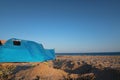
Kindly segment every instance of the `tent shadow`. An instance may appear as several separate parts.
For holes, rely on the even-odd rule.
[[[17,67],[16,65],[15,71],[14,69],[13,74],[15,74],[22,70],[26,70],[32,68],[32,66],[28,65],[23,65],[25,66],[20,65],[22,66],[19,65]]]

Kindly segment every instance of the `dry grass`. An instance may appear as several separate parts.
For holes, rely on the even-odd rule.
[[[3,64],[1,65],[0,66],[0,80],[6,80],[10,79],[13,72],[16,66]]]

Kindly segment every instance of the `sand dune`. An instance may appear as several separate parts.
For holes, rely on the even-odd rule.
[[[120,56],[58,56],[56,60],[52,61],[48,61],[47,63],[1,63],[0,66],[0,80],[9,80],[7,79],[14,80],[120,80]]]

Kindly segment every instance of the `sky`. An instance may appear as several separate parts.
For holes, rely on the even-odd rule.
[[[35,41],[43,44],[44,48],[54,48],[56,53],[66,53],[93,52],[120,52],[120,0],[0,0],[0,39],[4,39],[6,40],[12,38],[16,38]]]

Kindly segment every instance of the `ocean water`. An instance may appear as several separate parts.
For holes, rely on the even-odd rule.
[[[83,56],[85,55],[90,56],[120,56],[120,52],[94,52],[92,53],[56,53],[57,56],[62,56],[66,55],[71,56],[78,56],[76,55],[80,56],[78,55]]]

